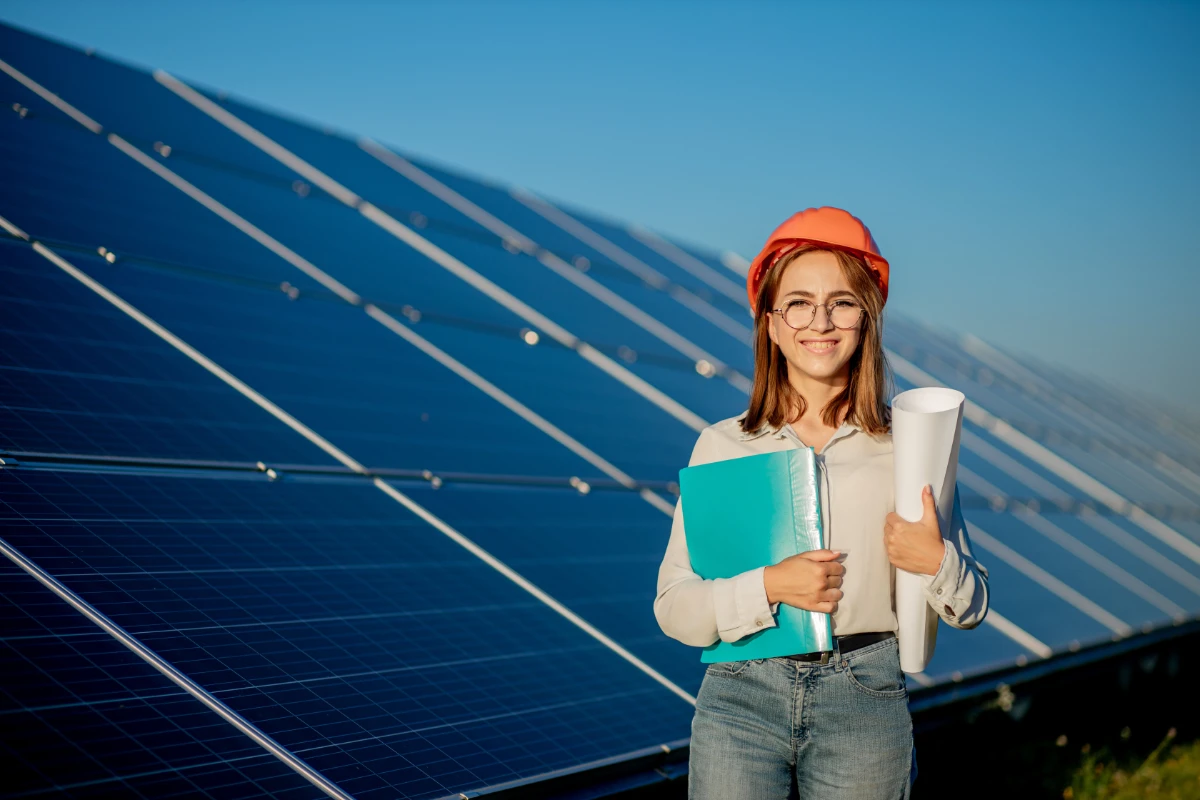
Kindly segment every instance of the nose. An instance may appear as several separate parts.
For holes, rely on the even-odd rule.
[[[821,304],[814,307],[814,316],[812,321],[809,326],[809,329],[818,332],[825,332],[833,329],[831,318],[831,313],[826,304]]]

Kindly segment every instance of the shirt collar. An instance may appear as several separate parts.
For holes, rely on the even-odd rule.
[[[777,428],[765,422],[758,430],[750,432],[741,432],[738,437],[740,441],[749,441],[769,435],[778,438],[790,437],[799,442],[800,440],[788,422],[782,428]],[[861,430],[859,426],[847,420],[843,422],[823,447],[822,452],[839,439]]]

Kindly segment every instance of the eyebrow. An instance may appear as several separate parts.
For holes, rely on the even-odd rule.
[[[796,295],[807,298],[811,298],[815,296],[814,294],[805,290],[794,290],[785,294],[785,298]],[[852,292],[845,290],[837,290],[829,294],[827,298],[832,298],[842,296],[846,296],[854,298],[854,294]]]

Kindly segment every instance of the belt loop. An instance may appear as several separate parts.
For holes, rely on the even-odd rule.
[[[838,640],[836,636],[831,637],[832,651],[823,651],[820,663],[827,666],[831,659],[837,662],[840,651]]]

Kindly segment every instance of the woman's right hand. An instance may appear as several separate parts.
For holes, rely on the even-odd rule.
[[[826,549],[810,551],[787,557],[776,564],[767,566],[764,571],[764,583],[769,604],[779,602],[805,610],[832,613],[843,595],[841,588],[845,567],[836,561],[842,554]]]

